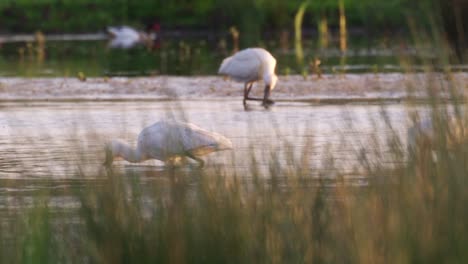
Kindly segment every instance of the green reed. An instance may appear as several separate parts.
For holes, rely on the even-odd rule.
[[[348,175],[331,165],[326,170],[313,167],[309,162],[313,143],[306,143],[304,147],[294,147],[285,142],[287,153],[301,153],[296,156],[272,152],[268,158],[252,155],[248,174],[218,165],[201,170],[196,168],[167,169],[148,180],[148,176],[129,170],[105,169],[85,186],[68,191],[79,200],[79,209],[71,214],[51,210],[47,204],[48,193],[40,194],[32,205],[19,211],[8,209],[10,228],[2,228],[2,237],[8,232],[13,236],[2,241],[9,250],[2,249],[2,260],[29,263],[57,263],[61,262],[96,263],[345,263],[432,263],[450,262],[460,263],[467,259],[468,231],[465,220],[468,216],[466,205],[468,201],[467,160],[468,145],[466,140],[449,138],[457,133],[448,122],[446,111],[433,107],[435,137],[422,142],[407,156],[400,138],[395,135],[389,136],[388,141],[395,166],[391,167],[359,155],[361,167],[357,169],[365,181],[364,186],[353,184]],[[268,160],[268,170],[263,171],[258,162],[264,159]],[[456,144],[448,143],[449,139],[456,140]],[[334,158],[325,154],[324,160]],[[433,151],[438,156],[434,161]]]
[[[4,218],[0,226],[0,255],[2,262],[17,263],[464,263],[468,258],[468,230],[466,205],[468,201],[468,165],[467,116],[461,88],[453,82],[447,69],[442,76],[449,81],[443,88],[450,96],[449,100],[440,97],[433,85],[428,85],[430,116],[433,123],[432,136],[419,139],[415,148],[407,152],[404,140],[394,133],[386,137],[386,146],[370,141],[377,157],[380,149],[389,149],[390,164],[360,152],[355,155],[360,164],[355,170],[365,184],[356,184],[350,178],[350,174],[335,166],[333,153],[323,153],[324,169],[310,164],[313,142],[307,142],[301,147],[293,146],[283,137],[283,152],[270,151],[266,157],[250,152],[250,164],[246,170],[237,170],[235,166],[216,165],[202,170],[190,167],[165,170],[150,176],[130,170],[104,169],[97,175],[85,175],[78,169],[77,177],[97,179],[66,192],[75,197],[80,206],[73,212],[52,210],[47,201],[53,190],[33,197],[35,202],[20,209],[2,208]],[[432,84],[438,83],[433,66],[428,64],[424,77],[433,80]],[[383,108],[382,117],[389,129],[393,129]],[[259,164],[267,160],[267,170]],[[408,116],[414,115],[408,107]]]

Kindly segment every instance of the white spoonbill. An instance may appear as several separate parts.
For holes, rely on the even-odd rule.
[[[112,48],[116,48],[127,49],[132,47],[138,44],[144,44],[150,47],[155,39],[156,40],[157,36],[155,32],[147,33],[142,31],[138,31],[132,27],[126,26],[119,26],[117,27],[107,27],[107,31],[111,38],[109,45]]]
[[[227,75],[236,81],[245,83],[243,104],[246,105],[246,100],[254,100],[263,101],[262,105],[266,107],[267,106],[274,103],[269,97],[271,92],[274,88],[278,79],[275,73],[276,60],[269,52],[262,48],[249,48],[240,51],[229,57],[224,59],[218,71],[219,74]],[[258,81],[263,80],[265,84],[264,97],[263,99],[249,97],[250,91],[254,82]]]
[[[171,164],[179,158],[183,158],[188,157],[195,160],[203,167],[204,161],[198,157],[217,151],[232,149],[232,144],[230,140],[219,134],[205,130],[193,124],[174,121],[160,121],[143,129],[138,136],[136,150],[121,140],[112,140],[106,147],[106,158],[105,165],[111,165],[114,159],[119,157],[133,163],[140,162],[151,159],[156,159]]]

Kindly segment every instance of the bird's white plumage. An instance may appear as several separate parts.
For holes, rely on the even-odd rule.
[[[234,80],[240,82],[248,82],[260,80],[262,75],[262,64],[259,58],[251,53],[250,50],[245,50],[244,52],[240,52],[233,56],[224,59],[218,73],[228,75]]]
[[[161,160],[165,160],[173,156],[182,155],[187,152],[191,153],[197,156],[205,155],[218,150],[227,149],[232,148],[232,142],[220,134],[205,130],[193,124],[173,121],[160,121],[148,127],[144,128],[138,137],[138,143],[137,147],[141,152],[146,154],[148,157]]]
[[[123,26],[119,27],[108,27],[108,31],[113,37],[120,38],[124,38],[129,39],[138,40],[139,36],[139,32],[136,30],[128,26]]]
[[[140,34],[138,31],[128,26],[122,26],[120,27],[108,27],[107,29],[108,33],[112,36],[112,38],[109,44],[111,47],[118,48],[129,48],[135,45],[141,41]]]
[[[131,162],[138,162],[150,159],[155,159],[163,161],[167,161],[176,157],[182,157],[190,155],[195,156],[201,156],[213,152],[232,148],[232,144],[230,140],[223,136],[217,133],[205,130],[193,124],[174,121],[168,121],[164,120],[156,123],[143,129],[139,135],[136,149],[134,150],[123,142],[114,140],[110,145],[112,155],[121,157]]]
[[[271,89],[273,89],[276,82],[275,68],[276,66],[276,60],[267,50],[260,48],[249,48],[238,52],[232,56],[224,59],[218,71],[219,74],[227,75],[236,81],[246,83],[258,81],[263,79],[265,83],[272,86]]]
[[[108,27],[107,30],[111,37],[109,44],[110,47],[115,48],[129,49],[138,44],[144,44],[148,45],[157,38],[157,34],[154,32],[147,34],[146,32],[140,31],[128,26],[122,26],[118,27]]]

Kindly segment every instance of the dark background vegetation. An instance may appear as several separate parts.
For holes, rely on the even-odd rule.
[[[339,155],[335,158],[331,153],[319,153],[313,147],[314,131],[306,131],[302,148],[281,137],[284,154],[275,148],[256,156],[254,151],[259,142],[251,142],[251,165],[239,171],[228,171],[236,165],[208,169],[164,170],[161,175],[135,170],[104,169],[96,175],[85,175],[81,167],[91,160],[83,155],[83,164],[69,164],[80,180],[67,182],[53,174],[48,181],[25,176],[18,179],[2,178],[1,206],[0,243],[0,263],[373,263],[466,263],[468,258],[467,192],[468,148],[466,126],[466,103],[462,93],[466,87],[458,87],[448,66],[441,75],[432,71],[446,60],[444,52],[434,52],[437,59],[421,61],[427,65],[425,74],[415,78],[428,78],[429,87],[411,87],[412,82],[408,74],[408,90],[425,89],[431,97],[427,105],[409,100],[399,105],[408,109],[408,117],[416,116],[419,107],[427,107],[434,127],[427,137],[421,135],[414,149],[408,149],[398,135],[383,133],[377,125],[362,150],[356,150],[358,182],[352,183],[354,176],[342,171]],[[244,41],[285,30],[292,32],[294,16],[302,1],[270,0],[201,0],[197,1],[101,0],[0,0],[0,33],[31,33],[40,30],[46,33],[75,33],[103,31],[107,25],[128,24],[142,28],[154,22],[161,23],[162,31],[207,32],[226,34],[232,25],[238,28]],[[414,43],[428,43],[437,47],[449,39],[460,53],[466,50],[467,0],[344,0],[348,28],[366,34],[388,34],[390,41],[394,41],[396,31],[415,38]],[[338,31],[339,0],[311,0],[303,22],[304,32],[317,30],[317,22],[326,16],[330,30]],[[90,60],[87,52],[99,54],[93,42],[88,44],[78,51],[80,58],[71,73],[93,68],[99,58]],[[42,65],[34,57],[33,43],[23,49],[26,59],[18,63]],[[439,91],[445,91],[452,96],[449,104],[437,97],[438,83],[447,83]],[[135,63],[133,50],[124,54],[127,65],[136,64],[145,69],[151,68],[141,62]],[[46,59],[60,61],[62,53],[49,47]],[[323,156],[324,169],[315,168],[309,161],[317,155]],[[73,150],[81,148],[70,142],[88,142],[88,137],[69,141],[70,156],[75,158]],[[397,131],[391,124],[383,104],[381,114],[388,130]],[[384,136],[388,145],[379,146],[376,139]],[[451,123],[449,108],[456,114],[455,127]],[[114,53],[110,53],[108,65],[116,65]],[[384,153],[392,158],[390,163],[380,157]],[[52,131],[48,138],[46,128],[44,138],[54,140]],[[22,164],[21,155],[18,160],[6,161]],[[11,68],[11,61],[5,60],[4,65]],[[191,65],[180,58],[180,65]],[[7,54],[18,54],[12,48]],[[68,65],[58,64],[67,70]]]
[[[224,30],[230,26],[235,25],[246,31],[250,28],[258,28],[262,30],[275,30],[287,28],[291,28],[294,14],[303,0],[292,0],[288,1],[280,0],[239,0],[235,1],[227,0],[122,0],[1,0],[0,5],[0,31],[5,32],[30,32],[40,29],[46,32],[85,32],[101,30],[106,26],[112,24],[145,24],[158,20],[168,29],[180,28],[218,30]],[[344,0],[348,25],[373,31],[392,30],[399,30],[407,27],[409,17],[421,22],[427,20],[428,11],[437,11],[447,17],[447,23],[455,24],[455,12],[466,13],[468,1],[462,0]],[[339,0],[322,0],[320,1],[310,1],[304,22],[305,26],[313,27],[321,16],[327,16],[330,26],[338,26],[338,10]]]
[[[226,32],[229,27],[236,26],[242,34],[244,44],[252,44],[272,32],[292,30],[295,13],[303,0],[235,0],[118,0],[1,0],[0,5],[0,33],[29,33],[40,30],[46,33],[77,33],[102,31],[109,25],[127,24],[143,28],[157,22],[167,31],[174,30],[192,30],[210,33]],[[447,39],[451,41],[460,54],[467,45],[467,37],[468,19],[464,19],[463,15],[468,13],[468,0],[343,0],[345,8],[347,28],[351,31],[369,34],[386,34],[390,36],[396,33],[409,34],[412,26],[433,29],[435,24],[443,31]],[[325,18],[331,31],[337,30],[339,21],[339,0],[309,1],[303,24],[305,29],[315,31],[319,20]]]
[[[166,31],[177,30],[202,31],[206,33],[227,32],[230,26],[236,26],[242,34],[244,44],[252,44],[272,32],[285,31],[292,31],[295,12],[304,0],[235,0],[88,0],[1,0],[0,5],[0,33],[31,33],[38,30],[48,33],[77,33],[102,31],[109,25],[127,24],[143,28],[157,22],[161,24],[162,29]],[[411,26],[429,28],[439,27],[460,53],[466,46],[468,20],[463,18],[463,14],[468,14],[468,0],[343,0],[345,8],[346,22],[350,32],[358,32],[368,34],[386,34],[390,36],[396,33],[411,34]],[[331,31],[337,30],[339,22],[339,0],[309,1],[303,24],[306,30],[315,31],[319,20],[325,18]]]

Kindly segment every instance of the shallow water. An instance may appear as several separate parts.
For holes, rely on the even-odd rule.
[[[209,130],[221,133],[233,141],[234,150],[215,153],[203,157],[206,163],[204,170],[225,169],[243,177],[251,177],[252,156],[255,156],[258,172],[268,175],[273,160],[278,160],[286,166],[296,167],[304,151],[308,151],[310,176],[316,176],[320,169],[321,176],[334,178],[333,170],[327,175],[327,170],[330,166],[351,172],[359,163],[358,154],[365,153],[372,157],[377,142],[383,145],[376,152],[386,152],[385,139],[394,133],[404,137],[407,125],[407,106],[401,104],[379,105],[364,104],[358,105],[322,105],[302,103],[277,103],[268,110],[263,109],[258,102],[249,102],[250,110],[245,111],[240,100],[156,101],[90,102],[13,102],[0,104],[0,211],[33,206],[44,192],[48,194],[47,202],[50,209],[60,211],[75,212],[80,205],[73,190],[79,190],[90,181],[96,186],[104,184],[106,174],[102,164],[104,158],[103,147],[106,141],[112,138],[121,138],[134,145],[138,134],[142,128],[164,118],[174,118],[178,120],[187,120]],[[113,163],[114,176],[137,177],[138,183],[153,183],[162,188],[167,187],[172,175],[162,162],[153,160],[133,165],[125,161],[117,161]],[[175,172],[189,177],[189,182],[196,166],[192,163],[178,168]],[[353,172],[346,181],[357,186],[366,185],[366,179]],[[384,124],[381,112],[384,108],[394,131]],[[424,112],[425,108],[414,109]],[[333,156],[333,161],[327,158]]]
[[[206,156],[207,166],[222,165],[240,169],[248,167],[252,151],[258,156],[260,164],[268,164],[272,154],[280,155],[280,160],[287,159],[281,155],[300,156],[304,146],[311,148],[311,156],[314,166],[320,166],[328,149],[338,161],[338,166],[347,166],[352,164],[360,148],[368,148],[370,139],[375,135],[382,140],[392,132],[384,123],[380,112],[384,107],[397,133],[404,133],[407,125],[407,109],[399,104],[382,106],[378,105],[316,105],[301,103],[278,103],[268,111],[259,106],[257,102],[250,103],[251,111],[244,111],[241,101],[215,101],[163,101],[101,102],[61,102],[4,103],[0,116],[0,179],[36,178],[49,179],[70,179],[77,178],[78,167],[87,175],[92,175],[99,171],[103,158],[102,150],[105,141],[114,138],[121,138],[134,145],[139,131],[146,126],[165,118],[174,118],[178,120],[187,120],[209,130],[220,133],[233,140],[234,150]],[[154,170],[164,170],[163,162],[150,161],[135,166],[123,161],[119,161],[114,165],[119,168],[142,167]],[[286,147],[287,143],[294,146],[294,151]]]
[[[142,46],[136,46],[131,49],[114,49],[110,48],[104,34],[47,36],[48,40],[43,44],[39,44],[34,41],[34,36],[0,36],[0,42],[4,42],[0,47],[0,76],[76,76],[80,73],[86,76],[99,76],[186,75],[212,75],[216,73],[221,61],[232,53],[231,48],[219,44],[222,38],[197,38],[186,36],[182,38],[169,37],[162,39],[159,48],[150,50]],[[408,61],[412,61],[411,71],[417,71],[424,70],[424,61],[434,59],[434,52],[430,50],[416,50],[411,47],[402,48],[398,45],[379,45],[381,39],[377,36],[371,40],[363,40],[361,36],[351,36],[349,40],[349,50],[343,54],[338,48],[338,43],[323,49],[318,49],[315,39],[308,39],[304,41],[304,61],[306,66],[317,58],[321,60],[321,70],[325,73],[345,72],[349,73],[362,72],[405,72],[409,70],[404,66]],[[277,41],[271,40],[257,45],[267,48],[278,59],[277,73],[284,75],[289,74],[303,74],[304,68],[297,63],[292,41],[287,47],[281,47]],[[468,65],[451,65],[455,70],[466,71]]]

